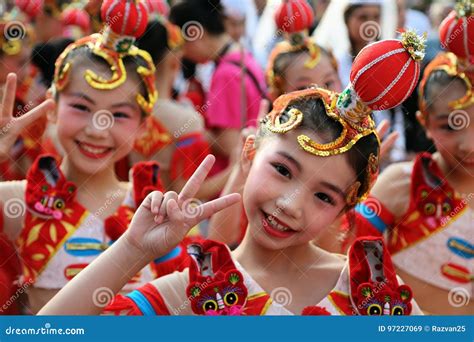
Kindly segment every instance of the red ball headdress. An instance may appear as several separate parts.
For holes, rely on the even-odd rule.
[[[105,79],[91,70],[86,70],[84,77],[88,84],[95,89],[107,90],[114,89],[124,83],[127,77],[123,59],[128,56],[141,58],[145,65],[138,65],[136,70],[143,80],[147,93],[145,97],[137,93],[136,100],[141,109],[147,114],[151,113],[158,96],[155,88],[154,79],[155,66],[149,54],[133,45],[135,39],[141,35],[146,28],[148,17],[146,9],[142,2],[131,0],[107,0],[102,3],[101,15],[105,25],[103,33],[94,34],[78,40],[66,48],[56,62],[54,81],[52,86],[53,92],[63,90],[68,82],[72,64],[67,58],[70,53],[76,49],[86,47],[95,55],[103,59],[110,67],[113,76],[109,79]]]
[[[31,19],[36,17],[40,12],[43,8],[43,5],[44,1],[42,0],[15,0],[15,6],[21,10],[24,13]]]
[[[169,6],[165,0],[142,0],[145,5],[150,15],[155,15],[160,16],[166,18],[168,17],[170,9]]]
[[[393,108],[404,102],[414,89],[419,78],[420,72],[420,62],[424,56],[424,39],[417,36],[412,32],[404,32],[401,40],[387,40],[374,43],[365,47],[355,59],[351,72],[351,82],[341,94],[318,88],[294,92],[280,96],[274,103],[274,107],[264,120],[266,127],[274,133],[285,133],[298,127],[302,122],[304,113],[295,108],[287,110],[291,103],[303,97],[316,97],[322,99],[326,108],[327,115],[334,120],[339,122],[343,128],[340,136],[330,143],[322,144],[316,142],[304,134],[300,134],[297,139],[300,146],[306,151],[315,155],[324,157],[340,154],[346,152],[360,139],[371,134],[377,136],[374,122],[371,116],[372,110],[381,110]],[[352,205],[366,197],[370,188],[362,194],[358,194],[361,183],[357,182],[350,189],[347,199],[348,204]],[[374,155],[370,155],[367,173],[371,185],[378,171],[378,158]],[[281,121],[283,115],[289,117],[285,123]]]
[[[278,8],[275,14],[275,22],[279,33],[283,34],[285,41],[278,43],[272,51],[270,55],[269,61],[266,73],[267,79],[269,86],[275,88],[275,77],[273,67],[275,60],[280,54],[308,49],[310,57],[306,62],[305,66],[310,69],[314,68],[319,62],[321,53],[319,46],[309,38],[308,31],[314,22],[314,15],[313,10],[306,0],[284,0]]]
[[[424,95],[426,84],[431,74],[438,70],[444,70],[449,76],[456,77],[463,81],[466,86],[467,90],[464,96],[450,103],[449,106],[454,110],[464,109],[474,104],[474,95],[473,91],[474,77],[474,3],[470,0],[459,0],[456,7],[441,24],[439,31],[441,45],[446,48],[448,52],[439,54],[434,60],[429,63],[425,70],[420,86],[420,110],[425,117],[427,114],[427,109],[428,105],[425,100]]]
[[[457,55],[459,59],[465,63],[474,64],[474,3],[470,0],[458,0],[454,10],[442,22],[439,29],[440,40],[443,47],[447,50]]]
[[[67,7],[61,14],[61,19],[62,25],[66,27],[69,26],[76,26],[80,28],[84,32],[89,32],[91,27],[91,23],[89,15],[85,10],[79,7]]]

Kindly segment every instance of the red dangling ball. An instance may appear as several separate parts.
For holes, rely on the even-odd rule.
[[[143,1],[146,7],[147,7],[148,13],[153,14],[157,14],[167,18],[170,10],[169,6],[165,0],[145,0]]]
[[[441,46],[447,50],[457,55],[459,59],[468,61],[470,64],[474,64],[474,5],[470,3],[462,4],[462,1],[442,22],[439,29],[439,34]]]
[[[101,17],[104,23],[111,28],[112,31],[122,36],[131,36],[137,38],[143,34],[146,28],[148,21],[148,14],[144,4],[135,0],[105,0],[102,5],[101,10]]]
[[[43,0],[15,0],[15,6],[17,7],[31,19],[36,17],[42,9],[43,7]]]
[[[370,44],[360,51],[353,64],[350,77],[352,86],[361,100],[372,110],[383,110],[395,107],[403,103],[414,90],[417,84],[420,74],[420,62],[423,58],[424,54],[424,42],[412,32],[404,33],[404,39],[400,40],[386,40]]]
[[[284,32],[289,33],[293,33],[303,31],[308,29],[312,26],[314,19],[314,15],[313,10],[309,4],[304,0],[286,0],[281,3],[277,10],[275,14],[275,21],[278,29]]]
[[[64,26],[78,26],[84,32],[89,32],[91,24],[90,23],[90,18],[88,14],[85,10],[78,8],[70,8],[65,10],[65,11],[61,13],[61,21]]]

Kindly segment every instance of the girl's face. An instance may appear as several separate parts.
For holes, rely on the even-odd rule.
[[[143,128],[140,109],[135,99],[139,87],[137,81],[130,77],[120,86],[112,90],[100,90],[92,88],[85,80],[83,75],[87,67],[73,67],[68,85],[59,95],[56,118],[58,138],[69,160],[80,170],[85,173],[96,173],[113,166],[115,162],[123,158],[132,150],[135,139],[141,134]],[[94,72],[105,78],[110,78],[110,72],[105,66],[98,69],[94,67]]]
[[[450,102],[458,99],[464,95],[466,90],[464,86],[461,82],[451,82],[435,100],[429,110],[429,118],[426,124],[427,134],[433,141],[437,149],[443,158],[450,167],[454,168],[472,179],[474,175],[474,105],[462,110],[452,110],[448,104]]]
[[[243,194],[243,203],[249,222],[249,232],[260,245],[269,249],[281,249],[306,243],[312,240],[332,223],[344,209],[346,205],[345,195],[349,186],[355,182],[356,176],[345,155],[339,155],[328,157],[319,157],[302,150],[297,141],[297,137],[303,131],[293,131],[283,134],[264,138],[255,156],[249,171]],[[322,142],[314,133],[304,131],[314,141]]]
[[[320,60],[316,67],[311,69],[304,66],[309,57],[309,53],[305,52],[304,53],[298,54],[289,65],[285,72],[284,84],[283,87],[284,93],[292,92],[292,91],[304,89],[312,84],[316,84],[321,87],[337,92],[342,92],[342,86],[337,72],[331,63],[330,59],[326,55],[322,55]]]
[[[364,5],[354,10],[348,19],[346,23],[350,38],[352,42],[358,45],[364,45],[369,42],[367,38],[363,36],[363,30],[361,27],[364,23],[372,21],[380,25],[380,7],[376,5]]]

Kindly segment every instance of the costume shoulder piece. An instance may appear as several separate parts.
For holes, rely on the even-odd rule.
[[[383,239],[378,237],[365,237],[357,239],[351,247],[348,254],[348,262],[335,288],[318,305],[305,308],[302,314],[313,315],[410,315],[412,311],[412,290],[406,285],[400,285],[397,278],[388,249],[384,246]]]
[[[427,237],[448,226],[448,221],[453,220],[467,208],[467,202],[460,197],[449,184],[446,180],[442,172],[429,153],[423,153],[418,155],[414,163],[411,179],[410,200],[409,209],[402,219],[395,225],[394,230],[390,235],[389,246],[391,253],[395,253]]]
[[[231,257],[228,247],[223,244],[208,240],[200,244],[189,245],[188,251],[193,261],[190,266],[189,271],[189,275],[190,281],[186,292],[190,299],[193,312],[200,315],[239,315],[244,314],[248,292],[244,282],[242,273],[238,271]]]
[[[76,186],[72,183],[67,181],[59,168],[58,161],[52,155],[44,155],[36,159],[27,175],[27,183],[25,197],[27,210],[24,227],[19,238],[18,243],[20,250],[20,256],[24,260],[23,267],[24,280],[33,283],[37,276],[41,272],[67,239],[72,235],[85,218],[86,210],[75,201],[76,193]]]

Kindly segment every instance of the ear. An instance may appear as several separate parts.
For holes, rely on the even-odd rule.
[[[154,114],[152,113],[148,116],[144,117],[141,118],[141,121],[138,127],[136,134],[136,139],[138,139],[143,136],[143,135],[146,131],[147,127],[148,117]]]
[[[242,170],[243,170],[245,174],[247,174],[249,170],[256,153],[255,140],[256,139],[255,135],[249,135],[246,139],[246,140],[243,147],[241,157],[241,162]]]
[[[432,139],[430,132],[427,126],[427,120],[426,116],[422,114],[422,112],[418,110],[416,113],[416,117],[421,126],[424,128],[426,135],[429,139]]]

